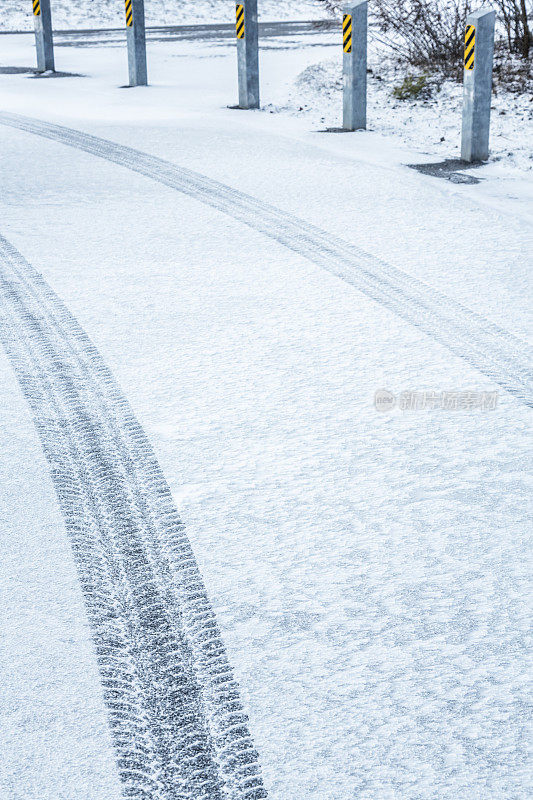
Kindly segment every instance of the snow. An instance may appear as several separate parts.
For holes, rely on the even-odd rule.
[[[392,89],[401,84],[409,70],[393,64],[383,53],[383,49],[375,42],[369,49],[369,64],[371,71],[368,77],[369,111],[369,129],[391,136],[398,136],[410,147],[418,149],[442,159],[449,157],[450,148],[457,149],[461,128],[462,85],[452,80],[442,80],[434,84],[434,95],[426,100],[396,100],[392,94]],[[514,93],[499,87],[493,96],[491,112],[491,160],[493,166],[511,168],[521,171],[533,170],[533,103],[530,93]],[[338,109],[342,107],[342,76],[338,58],[329,58],[307,66],[297,78],[289,93],[285,104],[273,108],[295,114],[303,112],[313,124],[338,119]]]
[[[255,231],[177,192],[84,153],[1,126],[1,230],[63,298],[109,364],[156,450],[192,542],[239,681],[271,800],[476,800],[530,797],[525,728],[528,676],[527,639],[530,561],[526,429],[531,413],[501,389],[494,411],[376,412],[372,399],[377,388],[498,390],[490,379],[350,286]],[[236,96],[235,52],[229,44],[152,43],[149,48],[150,88],[119,90],[127,70],[122,48],[57,49],[58,68],[84,77],[45,79],[0,74],[1,108],[65,124],[138,148],[210,176],[297,215],[412,274],[522,338],[529,336],[532,240],[525,184],[506,160],[476,171],[484,180],[477,186],[455,185],[416,173],[404,164],[444,154],[420,122],[420,140],[375,131],[339,136],[317,132],[339,114],[333,99],[321,116],[280,112],[303,71],[332,57],[334,40],[325,34],[315,43],[286,41],[261,52],[263,112],[249,113],[227,109]],[[44,687],[65,690],[48,698],[67,746],[48,744],[55,757],[67,750],[69,768],[45,774],[35,790],[27,787],[41,760],[44,725],[32,719],[36,689],[23,692],[17,717],[1,730],[3,739],[25,738],[24,754],[8,749],[10,770],[0,789],[10,800],[51,800],[63,796],[115,798],[116,786],[88,638],[58,513],[41,463],[23,486],[13,478],[5,483],[14,529],[32,530],[32,540],[18,556],[44,610],[61,627],[75,617],[75,647],[66,649],[62,638],[48,639],[49,650],[64,659],[62,676],[49,660],[38,667]],[[54,549],[38,556],[45,571],[61,561],[69,591],[50,592],[49,578],[32,578],[31,563],[42,520],[56,534]],[[22,470],[18,441],[34,437],[24,404],[11,388],[8,464]],[[32,36],[1,37],[7,64],[33,64]],[[9,649],[24,687],[37,667],[10,625]],[[71,787],[91,762],[100,782],[77,793]],[[71,724],[89,735],[85,754],[70,739]],[[12,609],[24,603],[15,584],[4,585]],[[37,621],[26,636],[38,641],[48,636]],[[2,386],[14,384],[7,365],[1,361]],[[27,491],[28,503],[15,503],[19,491]]]
[[[235,5],[229,0],[157,0],[145,0],[145,14],[147,26],[173,25],[203,23],[234,23]],[[94,28],[98,27],[115,28],[124,27],[124,4],[116,0],[85,0],[84,4],[73,0],[53,0],[52,9],[54,30]],[[258,17],[262,20],[322,19],[325,15],[324,6],[316,0],[293,0],[289,3],[281,3],[277,0],[261,0]],[[0,19],[0,31],[26,31],[34,29],[31,2],[18,0],[2,0],[2,13]]]
[[[1,731],[0,796],[6,800],[36,800],[40,798],[99,800],[118,800],[122,795],[113,763],[110,738],[90,632],[88,628],[76,572],[48,470],[32,420],[4,352],[0,348],[0,526],[2,530],[0,541],[0,605],[2,609],[2,643],[0,649],[0,703]]]

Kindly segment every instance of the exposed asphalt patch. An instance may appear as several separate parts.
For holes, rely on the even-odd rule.
[[[0,68],[0,74],[37,74],[37,69],[30,67],[22,67],[4,66]]]
[[[30,77],[34,78],[43,79],[54,78],[77,77],[84,77],[83,74],[58,71],[49,70],[41,73],[34,69],[30,71],[33,73]]]
[[[424,174],[445,179],[453,183],[460,184],[476,184],[480,183],[480,179],[471,175],[461,174],[462,171],[482,166],[485,162],[468,162],[458,159],[447,159],[443,161],[435,163],[410,164],[406,165]]]
[[[209,24],[168,26],[150,26],[146,28],[146,36],[148,41],[162,41],[197,40],[206,41],[224,39],[234,40],[235,34],[235,23]],[[125,40],[125,28],[117,29],[98,29],[59,31],[55,31],[55,46],[85,47],[105,44],[110,45],[124,44]],[[314,35],[337,29],[338,25],[337,20],[313,20],[303,21],[259,22],[259,33],[260,39],[282,36],[289,36]]]
[[[49,70],[45,72],[40,72],[37,68],[31,67],[2,66],[4,67],[0,67],[0,74],[14,75],[17,74],[26,74],[33,78],[52,78],[75,77],[84,77],[82,74]]]
[[[328,127],[324,129],[320,129],[316,132],[336,133],[352,133],[357,132],[350,129],[345,128],[341,127]]]

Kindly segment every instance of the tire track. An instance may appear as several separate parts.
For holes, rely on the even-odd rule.
[[[68,128],[9,113],[0,113],[0,123],[65,144],[117,164],[154,180],[208,205],[276,241],[340,278],[416,327],[474,367],[528,406],[533,406],[532,349],[523,341],[457,302],[413,277],[342,240],[333,241],[330,234],[292,215],[202,175],[126,146]]]
[[[194,556],[175,508],[171,494],[144,433],[99,354],[71,314],[38,273],[0,235],[0,337],[32,411],[71,542],[94,639],[109,720],[125,797],[143,800],[256,800],[266,797],[255,752],[220,634]]]

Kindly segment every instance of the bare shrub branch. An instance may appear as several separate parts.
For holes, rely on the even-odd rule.
[[[466,16],[470,11],[483,5],[482,0],[371,0],[371,12],[380,32],[375,37],[393,51],[400,61],[418,68],[438,70],[457,77],[462,73],[462,62]],[[494,0],[497,13],[497,25],[509,53],[528,60],[533,42],[531,30],[531,0]],[[342,0],[320,0],[331,14],[333,9],[340,11]]]

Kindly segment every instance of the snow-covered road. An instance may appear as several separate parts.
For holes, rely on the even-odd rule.
[[[484,186],[452,186],[402,167],[416,156],[372,134],[336,137],[307,130],[305,121],[226,109],[236,96],[234,53],[228,46],[157,43],[149,50],[152,87],[119,91],[125,53],[117,49],[61,50],[58,68],[91,77],[37,80],[20,75],[0,75],[1,109],[77,129],[165,160],[160,163],[110,145],[111,161],[96,157],[89,138],[66,146],[54,128],[34,132],[0,124],[0,232],[44,278],[82,326],[114,375],[153,447],[193,547],[239,687],[270,798],[277,800],[527,798],[526,734],[528,596],[526,398],[530,227],[513,202],[495,204]],[[5,683],[2,791],[10,800],[67,797],[113,800],[119,793],[103,701],[67,537],[28,409],[5,358],[2,369],[4,461],[2,471],[6,605],[10,613],[4,661],[17,677]],[[380,389],[499,392],[496,409],[376,411],[372,396]],[[269,103],[308,57],[304,48],[263,52],[264,98]],[[32,64],[31,37],[2,37],[12,65]],[[59,764],[58,745],[68,737],[66,764]],[[22,441],[31,463],[20,463]],[[41,638],[47,657],[34,655]]]

